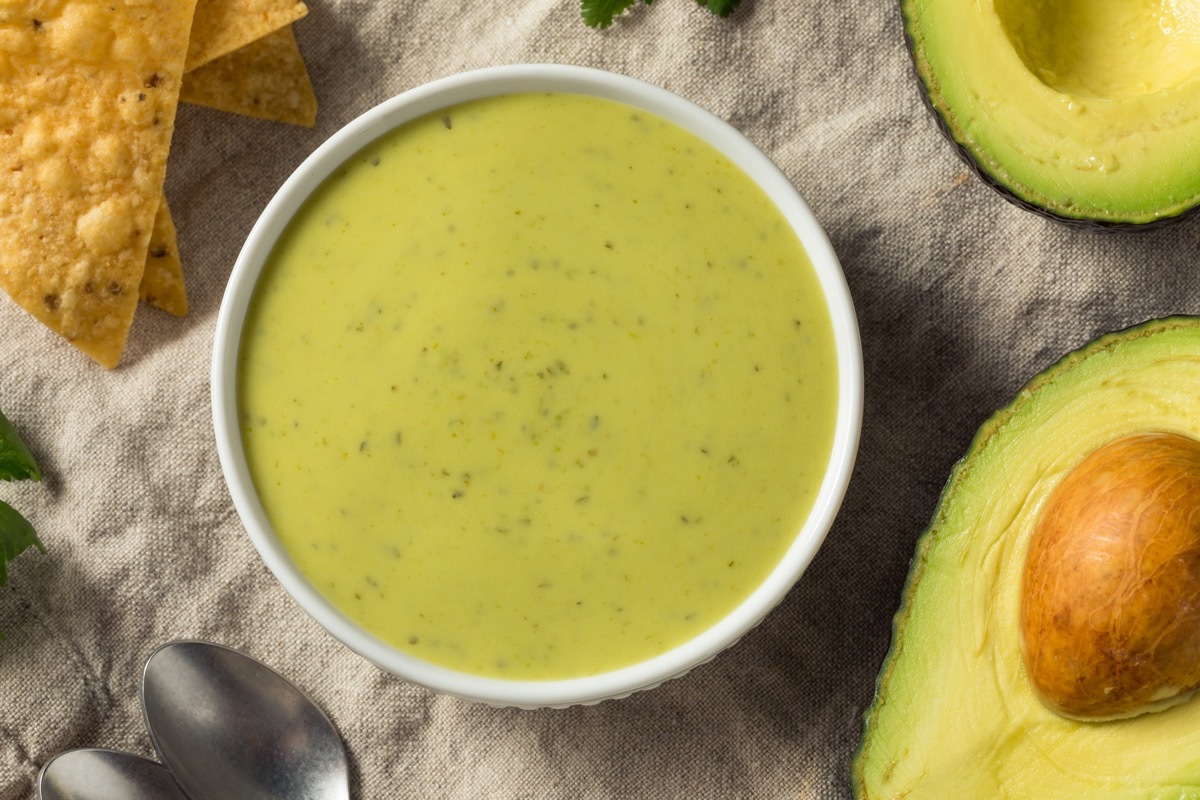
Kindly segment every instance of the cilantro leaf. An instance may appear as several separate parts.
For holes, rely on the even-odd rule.
[[[31,524],[18,512],[6,503],[0,500],[0,586],[4,586],[7,582],[6,564],[15,558],[31,546],[35,547],[41,552],[46,552],[45,547],[36,534]]]
[[[19,436],[10,422],[0,412],[0,480],[8,481],[29,479],[40,480],[42,475],[32,455]]]
[[[582,0],[581,12],[585,24],[591,27],[601,29],[609,27],[612,23],[614,18],[636,4],[639,0]],[[652,4],[653,0],[640,0],[648,5]]]
[[[707,7],[711,12],[719,17],[727,17],[737,8],[742,0],[696,0],[697,4]]]
[[[591,27],[601,29],[609,27],[613,22],[614,18],[638,3],[639,0],[582,0],[581,12],[585,24]],[[706,8],[714,14],[720,17],[727,17],[737,8],[742,0],[696,0],[697,4]],[[655,0],[641,0],[645,5],[651,5]]]

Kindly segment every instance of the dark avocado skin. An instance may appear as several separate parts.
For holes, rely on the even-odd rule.
[[[1138,223],[1106,220],[1097,220],[1063,215],[1033,203],[1017,195],[997,180],[976,161],[968,149],[959,142],[944,117],[934,106],[930,97],[930,88],[920,74],[916,44],[910,30],[909,0],[901,0],[899,7],[912,74],[918,87],[923,104],[934,119],[940,132],[953,147],[957,156],[980,180],[1006,200],[1024,210],[1076,230],[1090,230],[1106,232],[1119,232],[1157,230],[1189,217],[1199,207],[1194,207],[1176,214]]]
[[[1200,316],[1176,315],[1169,317],[1150,320],[1102,335],[1065,355],[1030,379],[1008,404],[998,410],[983,423],[975,434],[963,458],[955,464],[937,502],[930,524],[917,540],[902,591],[899,608],[893,617],[890,644],[876,679],[874,697],[862,716],[863,725],[859,743],[851,763],[851,783],[855,798],[862,800],[884,800],[869,791],[864,761],[876,757],[868,752],[871,739],[875,734],[875,713],[888,703],[889,687],[897,656],[902,648],[911,611],[911,599],[921,578],[943,509],[953,496],[961,475],[975,454],[1002,429],[1018,408],[1042,387],[1055,381],[1078,364],[1103,352],[1134,339],[1153,336],[1179,328],[1200,329]]]

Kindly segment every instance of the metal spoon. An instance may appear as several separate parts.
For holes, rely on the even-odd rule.
[[[76,749],[59,754],[51,759],[43,766],[38,778],[39,800],[188,800],[165,767],[153,761],[133,754],[103,749]]]
[[[150,738],[159,756],[191,800],[349,800],[349,768],[344,746],[331,722],[299,689],[265,665],[232,649],[204,642],[180,641],[161,646],[151,656],[144,667],[141,692],[143,708]]]

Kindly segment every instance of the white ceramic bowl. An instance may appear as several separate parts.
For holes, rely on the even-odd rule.
[[[559,65],[520,65],[484,69],[452,76],[413,89],[375,107],[341,129],[314,152],[281,187],[251,231],[233,271],[217,320],[211,379],[215,435],[224,476],[243,524],[268,567],[298,603],[336,638],[383,669],[436,691],[490,704],[526,707],[567,706],[623,697],[682,674],[726,649],[753,627],[783,598],[811,561],[832,524],[848,483],[858,443],[863,396],[861,350],[852,302],[839,263],[823,230],[787,178],[741,134],[718,118],[681,97],[641,81],[597,70]],[[293,563],[273,531],[256,496],[242,447],[238,426],[236,365],[243,322],[262,267],[280,234],[308,196],[334,170],[369,142],[412,119],[452,105],[487,96],[530,91],[559,91],[600,96],[638,107],[671,121],[710,143],[757,181],[795,229],[816,270],[827,301],[834,329],[839,375],[836,427],[831,459],[812,512],[780,563],[751,595],[722,620],[691,640],[643,663],[594,676],[554,681],[517,681],[482,677],[456,672],[416,658],[381,641],[350,620],[319,593]]]

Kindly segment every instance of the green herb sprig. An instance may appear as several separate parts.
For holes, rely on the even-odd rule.
[[[612,23],[614,18],[638,3],[638,0],[582,0],[581,12],[585,24],[591,27],[601,29],[609,27]],[[727,17],[737,8],[742,0],[695,0],[697,4],[705,7],[714,14],[720,17]],[[640,0],[647,5],[651,5],[656,0]]]
[[[46,549],[29,522],[19,512],[0,499],[0,588],[7,584],[7,564],[32,546],[44,553]],[[42,474],[32,455],[9,420],[0,412],[0,480],[7,481],[29,480],[40,481]]]

